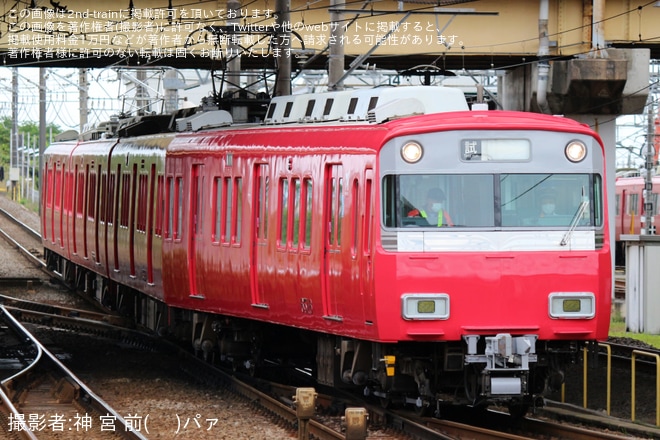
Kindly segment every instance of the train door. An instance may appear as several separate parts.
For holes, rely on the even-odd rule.
[[[97,169],[92,168],[89,178],[88,201],[88,221],[91,227],[91,232],[93,239],[92,249],[91,253],[92,261],[99,266],[101,263],[100,247],[99,242],[99,205],[98,203],[99,187],[101,171],[101,166],[98,165]]]
[[[129,179],[130,183],[129,206],[128,204],[122,207],[122,209],[126,209],[129,215],[128,227],[129,233],[129,243],[130,265],[130,273],[131,277],[136,277],[135,252],[135,241],[136,219],[136,213],[137,205],[136,207],[137,189],[138,167],[137,163],[134,163]],[[130,175],[126,174],[127,178]]]
[[[263,286],[259,282],[259,274],[265,274],[268,270],[268,262],[267,258],[268,246],[268,219],[269,219],[267,207],[269,190],[269,168],[268,164],[256,164],[254,171],[254,180],[252,211],[252,243],[250,273],[252,298],[252,305],[257,307],[266,305]]]
[[[190,191],[189,195],[190,205],[190,216],[188,224],[188,254],[189,286],[189,295],[203,297],[203,294],[199,293],[198,288],[198,278],[201,278],[201,273],[199,273],[198,260],[202,258],[201,254],[198,256],[198,244],[203,240],[203,210],[204,202],[203,197],[204,181],[204,177],[202,173],[203,164],[193,164],[191,172]]]
[[[363,202],[362,235],[359,252],[361,255],[359,281],[360,279],[360,289],[363,300],[365,321],[373,323],[374,318],[373,275],[372,248],[374,229],[373,228],[374,221],[373,216],[373,207],[374,203],[373,194],[373,170],[368,168],[365,172],[364,195]]]
[[[151,285],[154,283],[153,264],[153,247],[155,212],[154,214],[155,204],[156,167],[156,164],[151,164],[149,172],[149,182],[147,206],[147,223],[146,228],[147,250],[146,256],[147,260],[147,283]]]
[[[342,291],[342,254],[341,250],[342,238],[342,228],[344,212],[343,177],[342,164],[331,164],[326,167],[323,198],[324,202],[323,225],[325,226],[324,249],[323,256],[324,260],[323,281],[323,303],[324,317],[328,319],[343,320],[339,308],[338,298]]]

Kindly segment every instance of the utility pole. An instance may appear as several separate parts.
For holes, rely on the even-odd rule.
[[[47,89],[46,84],[46,68],[40,66],[39,71],[39,128],[38,151],[38,170],[40,179],[39,180],[39,213],[41,213],[41,202],[43,183],[43,178],[46,177],[40,174],[43,167],[43,154],[46,144],[46,93]],[[36,178],[33,167],[32,180],[33,178],[33,189]]]
[[[655,227],[653,223],[654,204],[653,195],[653,182],[652,182],[654,163],[654,105],[650,100],[647,107],[648,111],[647,144],[647,148],[645,162],[645,183],[643,195],[644,203],[644,215],[643,220],[644,224],[640,231],[642,235],[655,235]]]
[[[277,76],[274,96],[286,96],[291,95],[291,44],[290,40],[291,36],[290,5],[290,0],[276,0],[277,17],[276,22],[278,26],[275,48],[277,52],[273,53],[277,67]]]
[[[10,199],[14,200],[17,193],[16,188],[19,178],[18,157],[19,140],[18,125],[18,68],[14,67],[12,70],[12,121],[10,150],[10,167],[9,178],[11,186],[9,189],[10,191]]]
[[[335,44],[331,44],[329,49],[328,66],[328,85],[329,90],[344,90],[344,83],[342,79],[344,76],[344,66],[345,60],[344,45],[342,41],[344,34],[343,14],[337,10],[345,7],[345,0],[331,0],[331,7],[333,8],[331,14],[331,35]]]
[[[88,115],[88,96],[89,84],[87,76],[87,68],[80,68],[79,71],[78,90],[79,88],[79,123],[80,133],[83,133],[85,131],[88,121],[87,119]]]

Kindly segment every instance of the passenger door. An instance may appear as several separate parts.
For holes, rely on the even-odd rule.
[[[188,236],[188,253],[189,285],[189,296],[194,297],[204,297],[204,294],[198,291],[198,280],[203,279],[203,275],[200,272],[202,268],[198,264],[198,260],[201,261],[203,253],[199,253],[199,247],[203,238],[204,177],[202,172],[203,168],[203,164],[192,164],[191,177],[189,198],[190,202],[190,214]]]
[[[325,228],[323,241],[324,245],[323,260],[323,304],[324,318],[339,321],[343,320],[338,301],[342,291],[342,254],[341,250],[342,238],[342,228],[344,212],[343,173],[342,164],[328,164],[326,168],[326,172],[324,184],[324,201],[323,224]]]
[[[362,235],[359,252],[361,257],[360,266],[360,290],[362,294],[364,309],[364,317],[366,322],[373,323],[375,317],[373,291],[373,265],[372,256],[374,216],[373,211],[374,204],[373,185],[373,169],[365,169],[364,194],[361,203],[363,204],[362,209],[363,216],[362,221]]]
[[[263,284],[260,284],[260,274],[268,274],[268,221],[269,169],[268,164],[256,164],[254,170],[253,188],[252,219],[252,242],[250,271],[252,302],[252,306],[266,308],[268,307],[265,297]]]

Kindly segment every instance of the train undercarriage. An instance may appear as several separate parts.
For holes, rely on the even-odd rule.
[[[512,414],[523,415],[531,408],[543,406],[543,396],[560,388],[564,377],[563,370],[567,364],[576,362],[582,347],[578,341],[538,341],[535,335],[514,336],[505,334],[487,336],[469,335],[462,341],[440,342],[404,342],[389,344],[358,340],[232,317],[172,308],[140,292],[114,283],[51,252],[46,252],[49,268],[60,274],[68,286],[76,289],[108,309],[133,320],[137,326],[184,343],[190,343],[196,354],[209,362],[229,365],[234,369],[258,375],[263,368],[275,362],[307,371],[318,383],[326,386],[353,389],[378,400],[384,406],[396,405],[412,407],[416,412],[440,414],[443,405],[467,405],[476,407],[497,404],[507,406]]]

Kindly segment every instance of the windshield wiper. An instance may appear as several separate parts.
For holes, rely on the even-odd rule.
[[[582,200],[576,212],[571,221],[569,228],[562,238],[560,242],[560,246],[566,246],[569,242],[572,234],[586,209],[589,204],[589,200],[584,196],[584,188],[582,188]]]

